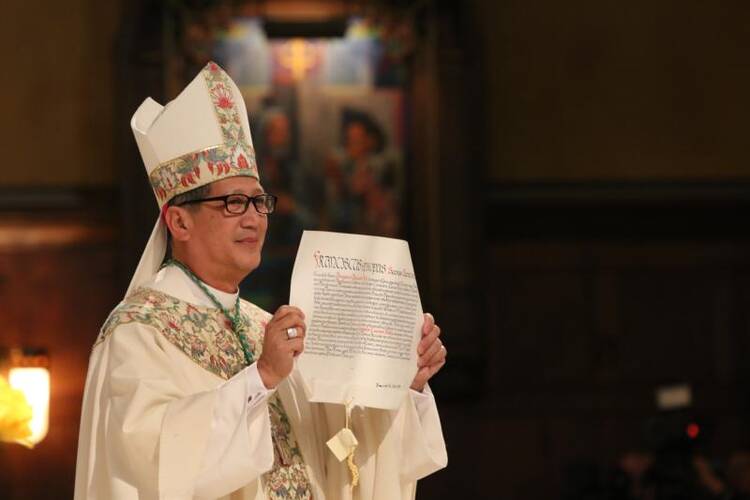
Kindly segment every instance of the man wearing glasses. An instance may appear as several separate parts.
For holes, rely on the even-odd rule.
[[[360,470],[359,486],[351,487],[348,470],[325,448],[325,442],[344,425],[341,407],[307,402],[293,359],[304,349],[305,314],[296,307],[283,306],[272,315],[239,298],[238,283],[259,266],[263,244],[276,200],[260,183],[245,107],[238,88],[218,65],[210,62],[176,99],[164,107],[147,98],[130,121],[161,212],[124,300],[113,310],[101,330],[91,353],[81,420],[75,499],[333,499],[393,500],[414,498],[416,481],[446,465],[446,453],[435,402],[426,383],[444,364],[446,353],[431,315],[426,315],[419,349],[419,370],[399,411],[363,410],[353,412],[351,426],[361,441],[354,459]]]

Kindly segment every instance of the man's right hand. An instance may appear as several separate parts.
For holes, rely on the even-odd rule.
[[[258,371],[265,386],[269,389],[275,388],[279,383],[291,373],[294,365],[294,358],[302,352],[304,348],[303,340],[305,335],[306,327],[304,320],[304,313],[297,307],[285,305],[279,308],[267,324],[265,330],[262,353],[258,361]],[[288,328],[296,328],[297,337],[289,338]]]

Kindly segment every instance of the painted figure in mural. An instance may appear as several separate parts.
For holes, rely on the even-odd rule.
[[[261,108],[258,122],[254,124],[258,139],[256,149],[257,163],[263,167],[263,187],[276,195],[277,201],[273,218],[273,225],[267,236],[264,255],[264,266],[250,279],[244,280],[241,285],[242,290],[253,295],[260,304],[267,308],[273,308],[289,299],[289,279],[279,279],[290,275],[303,229],[313,229],[318,227],[318,216],[313,207],[313,200],[321,198],[321,180],[310,176],[298,153],[296,122],[294,118],[293,104],[287,97],[285,105],[277,104],[275,96],[268,98]]]
[[[317,227],[317,219],[309,205],[310,186],[314,181],[306,177],[303,169],[298,160],[293,142],[293,123],[288,113],[278,106],[270,106],[264,109],[260,124],[260,138],[257,157],[259,164],[263,166],[264,184],[267,189],[277,195],[278,200],[274,216],[274,225],[271,243],[278,245],[297,246],[303,229]]]
[[[345,424],[341,406],[308,402],[293,359],[304,350],[305,314],[297,308],[283,305],[273,315],[238,297],[238,283],[259,266],[266,232],[278,202],[260,182],[245,106],[238,88],[221,68],[210,62],[176,99],[164,107],[147,98],[130,121],[161,212],[124,300],[111,313],[92,348],[82,410],[75,488],[75,499],[342,499],[383,500],[414,499],[417,480],[445,466],[447,457],[436,405],[427,382],[445,363],[446,353],[432,316],[426,315],[418,348],[419,370],[399,410],[393,411],[362,409],[352,412],[350,425],[360,441],[353,460],[359,468],[359,485],[353,489],[348,470],[325,448],[325,442]],[[165,262],[170,234],[171,256]]]
[[[400,229],[400,213],[402,182],[400,164],[387,148],[386,139],[382,129],[369,114],[360,111],[345,109],[342,114],[341,138],[342,146],[330,155],[326,164],[327,184],[327,198],[329,222],[333,230],[387,236],[397,236]]]

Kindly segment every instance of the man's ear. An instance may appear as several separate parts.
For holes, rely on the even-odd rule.
[[[190,211],[178,206],[170,206],[164,213],[165,222],[172,236],[175,241],[186,241],[190,239],[191,230],[194,222]]]

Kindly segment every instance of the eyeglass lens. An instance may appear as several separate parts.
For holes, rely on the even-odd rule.
[[[259,213],[266,214],[271,214],[275,207],[275,200],[273,196],[266,194],[249,197],[243,195],[237,195],[229,196],[226,200],[226,205],[228,212],[236,214],[241,214],[246,211],[251,201],[252,201],[254,207]]]

